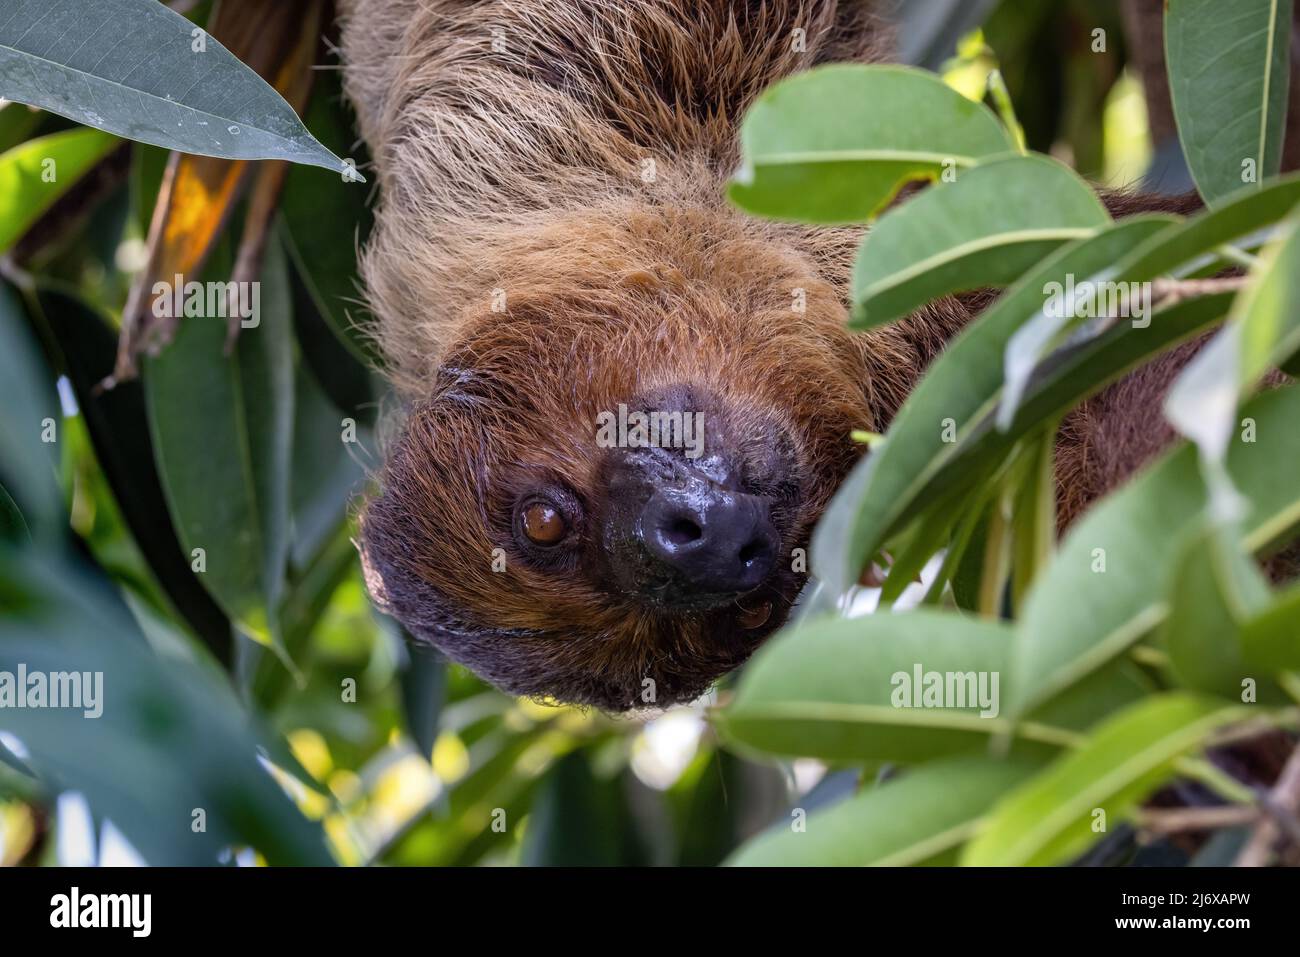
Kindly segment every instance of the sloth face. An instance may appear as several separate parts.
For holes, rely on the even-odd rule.
[[[418,640],[429,642],[508,692],[619,711],[691,700],[740,663],[784,620],[805,579],[807,537],[825,502],[855,457],[849,430],[868,426],[859,357],[838,307],[792,317],[785,291],[738,311],[736,299],[683,279],[677,284],[611,282],[609,289],[513,296],[508,313],[476,316],[442,360],[431,394],[411,404],[380,478],[381,491],[362,512],[361,547],[371,594]]]

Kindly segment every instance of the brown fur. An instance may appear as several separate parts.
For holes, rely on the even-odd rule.
[[[375,157],[383,204],[363,265],[379,342],[407,411],[374,497],[363,512],[361,545],[372,595],[412,631],[507,690],[620,710],[644,701],[645,678],[654,681],[654,704],[688,700],[741,661],[783,618],[802,577],[781,571],[758,597],[778,605],[766,627],[745,630],[736,621],[743,608],[668,614],[612,589],[596,529],[607,507],[594,416],[624,401],[685,382],[707,387],[715,416],[751,470],[762,473],[757,448],[773,434],[789,446],[797,490],[772,512],[784,552],[806,545],[811,527],[858,452],[847,437],[851,428],[883,429],[931,358],[986,298],[949,299],[908,320],[854,338],[845,330],[847,283],[860,230],[806,228],[755,220],[726,205],[721,188],[737,162],[736,122],[750,100],[773,80],[823,61],[885,57],[888,37],[861,4],[825,0],[481,0],[345,0],[344,38],[347,85]],[[1114,445],[1113,405],[1101,399],[1066,423],[1062,467],[1078,497],[1066,503],[1074,511],[1166,441],[1162,435]],[[553,567],[531,560],[512,539],[511,510],[530,482],[562,480],[583,505],[583,548]],[[1152,379],[1127,401],[1153,402]],[[790,49],[793,29],[806,30],[805,52]],[[806,312],[790,310],[796,289],[806,292]],[[507,558],[504,572],[493,571],[494,548]]]

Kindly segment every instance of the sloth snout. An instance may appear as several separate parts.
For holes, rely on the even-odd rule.
[[[668,597],[688,602],[705,596],[734,596],[753,590],[772,573],[779,539],[770,517],[768,502],[764,498],[714,486],[705,488],[697,486],[686,489],[660,490],[650,497],[642,512],[637,531],[647,554],[671,583]]]

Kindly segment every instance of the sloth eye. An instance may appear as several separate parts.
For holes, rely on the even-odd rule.
[[[565,538],[568,531],[568,523],[558,509],[547,501],[534,501],[523,508],[521,525],[524,533],[533,544],[540,546],[550,546],[558,543]]]

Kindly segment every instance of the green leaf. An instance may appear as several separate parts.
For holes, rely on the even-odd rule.
[[[1129,256],[1116,273],[1129,280],[1143,281],[1167,274],[1180,279],[1221,263],[1216,251],[1221,246],[1244,239],[1253,241],[1261,231],[1285,219],[1300,202],[1300,174],[1291,174],[1260,188],[1240,189],[1215,208],[1199,213],[1179,225],[1159,234]]]
[[[195,548],[203,548],[207,567],[199,578],[233,622],[262,643],[274,643],[275,610],[281,595],[289,543],[289,500],[294,394],[290,307],[283,255],[278,243],[267,244],[259,326],[240,330],[233,356],[223,355],[227,321],[208,317],[187,318],[180,323],[175,340],[160,357],[147,361],[144,378],[153,445],[172,516],[189,560]]]
[[[1244,665],[1240,634],[1244,620],[1269,605],[1269,587],[1251,558],[1221,530],[1208,525],[1190,537],[1178,557],[1168,602],[1170,611],[1161,628],[1173,675],[1188,689],[1240,700],[1243,678],[1252,677]]]
[[[281,200],[280,213],[291,256],[318,311],[333,335],[350,351],[358,363],[366,367],[374,365],[379,355],[372,338],[366,335],[356,317],[361,313],[362,284],[358,272],[358,250],[365,242],[374,223],[365,188],[337,189],[330,174],[305,167],[295,167],[288,172]],[[317,79],[306,115],[309,127],[322,142],[344,156],[357,140],[341,90],[341,71],[329,71]],[[369,158],[363,154],[355,159],[356,166],[364,166]]]
[[[1113,658],[1163,621],[1169,611],[1165,602],[1182,537],[1206,506],[1207,498],[1194,447],[1183,445],[1090,511],[1065,538],[1054,561],[1031,592],[1017,630],[1009,711],[1016,715],[1049,698]],[[1227,472],[1249,503],[1240,539],[1246,549],[1256,552],[1284,537],[1300,520],[1300,489],[1289,469],[1277,467],[1280,462],[1300,462],[1300,387],[1277,389],[1253,399],[1242,412],[1255,420],[1258,442],[1235,442],[1228,455]]]
[[[954,182],[941,183],[883,215],[867,235],[859,251],[853,273],[853,326],[870,327],[907,315],[930,300],[952,292],[1008,285],[1063,243],[1084,238],[1111,220],[1092,189],[1063,164],[1044,156],[1015,156],[994,160],[960,173]]]
[[[17,242],[37,220],[87,172],[113,149],[120,141],[94,130],[72,130],[27,141],[0,155],[0,253],[5,252]]]
[[[19,295],[7,284],[0,282],[0,364],[0,483],[7,488],[6,498],[12,495],[26,535],[33,532],[40,538],[54,538],[56,531],[66,527],[67,517],[57,477],[59,444],[43,440],[48,437],[61,438],[64,421],[50,370],[29,329]]]
[[[757,99],[740,127],[742,163],[729,188],[729,198],[741,208],[768,217],[829,224],[863,222],[875,216],[907,181],[937,178],[945,168],[970,167],[986,157],[1015,151],[1015,144],[989,109],[958,94],[933,74],[898,66],[832,65],[811,70],[778,83]]]
[[[400,677],[401,694],[406,727],[423,755],[427,758],[431,755],[436,738],[440,714],[446,698],[447,662],[434,648],[406,638],[405,648],[409,657]]]
[[[78,0],[10,0],[0,15],[0,97],[36,106],[83,124],[130,139],[183,152],[234,159],[279,159],[344,171],[344,164],[310,135],[293,110],[276,91],[212,37],[156,0],[97,0],[92,6]]]
[[[73,387],[79,410],[89,432],[97,459],[129,530],[170,601],[220,661],[228,664],[232,658],[231,624],[196,578],[166,511],[167,507],[150,439],[144,391],[139,381],[119,382],[113,389],[101,390],[97,387],[114,369],[118,339],[102,316],[72,292],[44,286],[38,290],[40,312],[60,346],[63,370]]]
[[[25,141],[38,126],[43,115],[40,111],[28,108],[21,104],[2,104],[0,108],[0,152],[5,151]]]
[[[1165,43],[1170,90],[1184,154],[1201,195],[1212,205],[1249,182],[1258,183],[1280,169],[1290,79],[1289,58],[1292,15],[1292,0],[1236,0],[1229,6],[1218,0],[1166,0]],[[1253,165],[1253,178],[1248,178],[1242,164]]]
[[[38,707],[0,709],[0,728],[18,737],[29,756],[25,760],[52,792],[75,790],[85,795],[94,813],[112,822],[151,865],[215,865],[221,852],[232,846],[251,845],[275,865],[327,865],[332,863],[320,826],[305,819],[261,764],[260,750],[279,751],[273,738],[257,727],[220,673],[192,657],[151,646],[105,579],[87,574],[81,562],[57,561],[0,548],[0,578],[7,586],[0,599],[0,670],[15,674],[21,665],[29,674],[80,673],[86,689],[100,686],[94,702],[82,697],[88,708]],[[202,811],[204,828],[196,828],[196,810]]]
[[[720,714],[720,727],[728,738],[771,753],[814,756],[832,760],[918,761],[984,746],[992,735],[1009,730],[992,706],[984,717],[975,699],[962,708],[912,707],[913,699],[899,697],[904,682],[911,682],[916,666],[924,672],[959,672],[985,676],[987,700],[1000,701],[1000,684],[1010,648],[1011,630],[998,624],[930,611],[817,621],[768,643],[743,673],[734,701]]]
[[[362,463],[371,434],[355,426],[347,430],[337,409],[329,402],[316,378],[301,362],[295,371],[295,387],[291,491],[292,547],[290,555],[293,566],[300,569],[306,566],[348,520],[348,505],[364,481],[365,469]]]
[[[1294,586],[1274,599],[1271,604],[1242,623],[1240,634],[1242,654],[1248,666],[1261,669],[1270,674],[1277,674],[1284,671],[1300,671],[1300,586]]]
[[[559,759],[546,775],[530,811],[529,822],[520,851],[520,863],[525,866],[634,866],[646,863],[645,855],[628,802],[627,789],[621,775],[601,777],[594,773],[589,756],[583,750],[576,750]]]
[[[743,673],[733,702],[714,718],[730,741],[772,754],[817,757],[827,760],[914,762],[988,746],[991,739],[1017,730],[1026,740],[1055,747],[1070,743],[1073,733],[1143,692],[1127,675],[1114,672],[1103,676],[1082,695],[1063,699],[1016,730],[1000,712],[1013,632],[1003,624],[942,612],[924,610],[851,619],[815,619],[768,642]],[[967,675],[977,683],[946,699],[952,707],[936,706],[920,697],[931,672]]]
[[[1272,370],[1300,351],[1300,219],[1293,219],[1287,235],[1262,254],[1251,284],[1237,300],[1226,327],[1187,365],[1171,388],[1165,402],[1165,415],[1180,432],[1198,443],[1204,455],[1213,462],[1221,462],[1237,423],[1237,404]]]
[[[877,552],[896,523],[960,444],[961,436],[994,408],[1002,380],[1003,352],[1010,337],[1024,320],[1042,310],[1047,282],[1064,280],[1068,274],[1093,275],[1168,225],[1167,219],[1131,219],[1061,250],[1022,279],[945,348],[894,419],[884,442],[859,462],[835,496],[814,533],[812,548],[813,570],[835,596],[855,583],[868,558]],[[946,420],[951,420],[957,442],[945,441]]]
[[[941,865],[954,863],[957,848],[972,834],[981,817],[1000,795],[1032,774],[1034,765],[1015,761],[997,761],[984,757],[954,757],[922,765],[807,818],[805,831],[795,831],[785,822],[751,840],[725,863],[734,866],[892,866]]]
[[[1060,864],[1079,854],[1101,836],[1094,828],[1097,821],[1108,831],[1131,814],[1143,799],[1173,775],[1175,760],[1202,744],[1211,733],[1228,723],[1248,716],[1248,709],[1190,695],[1172,693],[1155,696],[1134,705],[1097,728],[1080,747],[1057,758],[1053,764],[996,803],[979,834],[966,847],[960,863],[972,866],[1022,866]]]
[[[998,422],[1007,397],[1005,385],[996,414],[990,412],[964,436],[953,454],[914,500],[915,504],[904,512],[907,519],[915,511],[979,485],[1024,436],[1048,423],[1056,421],[1074,407],[1153,356],[1199,335],[1225,315],[1234,297],[1228,292],[1187,299],[1155,312],[1150,327],[1140,328],[1123,321],[1084,341],[1070,344],[1044,359],[1026,379],[1025,392],[1018,401],[1012,421],[1002,430]]]

